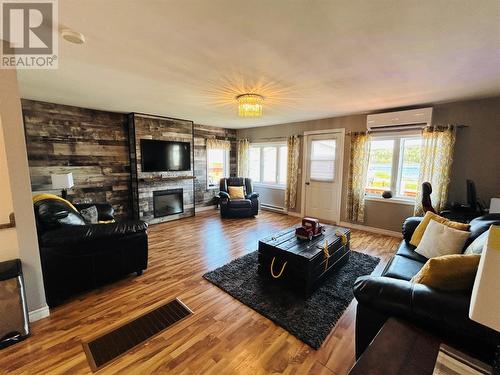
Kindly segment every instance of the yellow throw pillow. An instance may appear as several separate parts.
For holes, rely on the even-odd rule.
[[[410,281],[422,284],[438,289],[450,291],[469,290],[473,286],[481,255],[476,254],[471,255],[453,254],[429,259],[422,268]]]
[[[74,207],[72,203],[56,195],[47,193],[42,193],[44,194],[38,194],[32,197],[33,201],[33,205],[34,204],[42,200],[49,199],[58,200],[64,202],[70,206],[74,211],[78,213],[79,211]]]
[[[468,231],[471,225],[462,223],[451,221],[436,214],[429,211],[427,211],[422,221],[417,227],[414,232],[411,238],[410,243],[411,245],[418,246],[427,227],[431,219],[436,221],[447,226],[455,229],[464,231]]]
[[[230,196],[231,199],[245,199],[244,190],[243,186],[229,186],[228,188],[228,192]]]

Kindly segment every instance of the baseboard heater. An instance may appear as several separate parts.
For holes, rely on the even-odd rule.
[[[276,205],[266,204],[262,203],[261,206],[262,209],[279,212],[284,213],[285,213],[285,209],[284,207],[274,206]]]

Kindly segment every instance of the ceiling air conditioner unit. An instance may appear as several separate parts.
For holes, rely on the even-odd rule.
[[[367,126],[368,130],[375,131],[404,130],[414,128],[420,128],[431,124],[433,108],[428,106],[428,108],[424,108],[400,111],[367,115]]]

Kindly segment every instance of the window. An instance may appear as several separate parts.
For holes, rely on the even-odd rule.
[[[229,151],[221,149],[207,149],[207,187],[210,189],[217,188],[221,179],[229,175]]]
[[[275,184],[277,181],[277,148],[273,146],[263,147],[262,152],[263,158],[262,156],[263,162],[262,168],[263,174],[262,182],[269,184]]]
[[[253,182],[259,184],[283,186],[286,185],[287,163],[287,146],[284,144],[262,144],[260,145],[254,144],[250,146],[249,153],[249,176]]]
[[[335,173],[335,162],[336,142],[333,138],[329,140],[312,140],[311,142],[310,179],[318,181],[333,181]]]
[[[249,152],[249,177],[255,182],[261,181],[260,180],[260,168],[261,170],[260,162],[260,148],[256,147],[250,147]]]
[[[418,136],[381,136],[372,138],[370,146],[370,153],[367,177],[367,185],[365,191],[368,196],[380,196],[384,191],[388,190],[392,191],[393,197],[410,200],[414,199],[417,193],[420,168],[421,146],[421,138]]]
[[[373,194],[380,194],[387,190],[391,190],[392,170],[394,151],[394,140],[372,140],[370,147],[370,155],[368,171],[367,185],[366,192]]]
[[[400,165],[398,188],[398,196],[411,197],[415,197],[417,193],[421,159],[421,138],[403,138],[401,141],[401,153],[402,153]]]
[[[288,151],[286,146],[281,146],[283,147],[279,147],[279,160],[278,183],[281,185],[286,185],[287,173]]]

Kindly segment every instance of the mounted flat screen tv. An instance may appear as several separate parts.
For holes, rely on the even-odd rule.
[[[172,171],[185,171],[191,169],[191,161],[190,142],[184,142],[152,140],[141,139],[140,141],[142,161],[142,172],[149,172]]]

